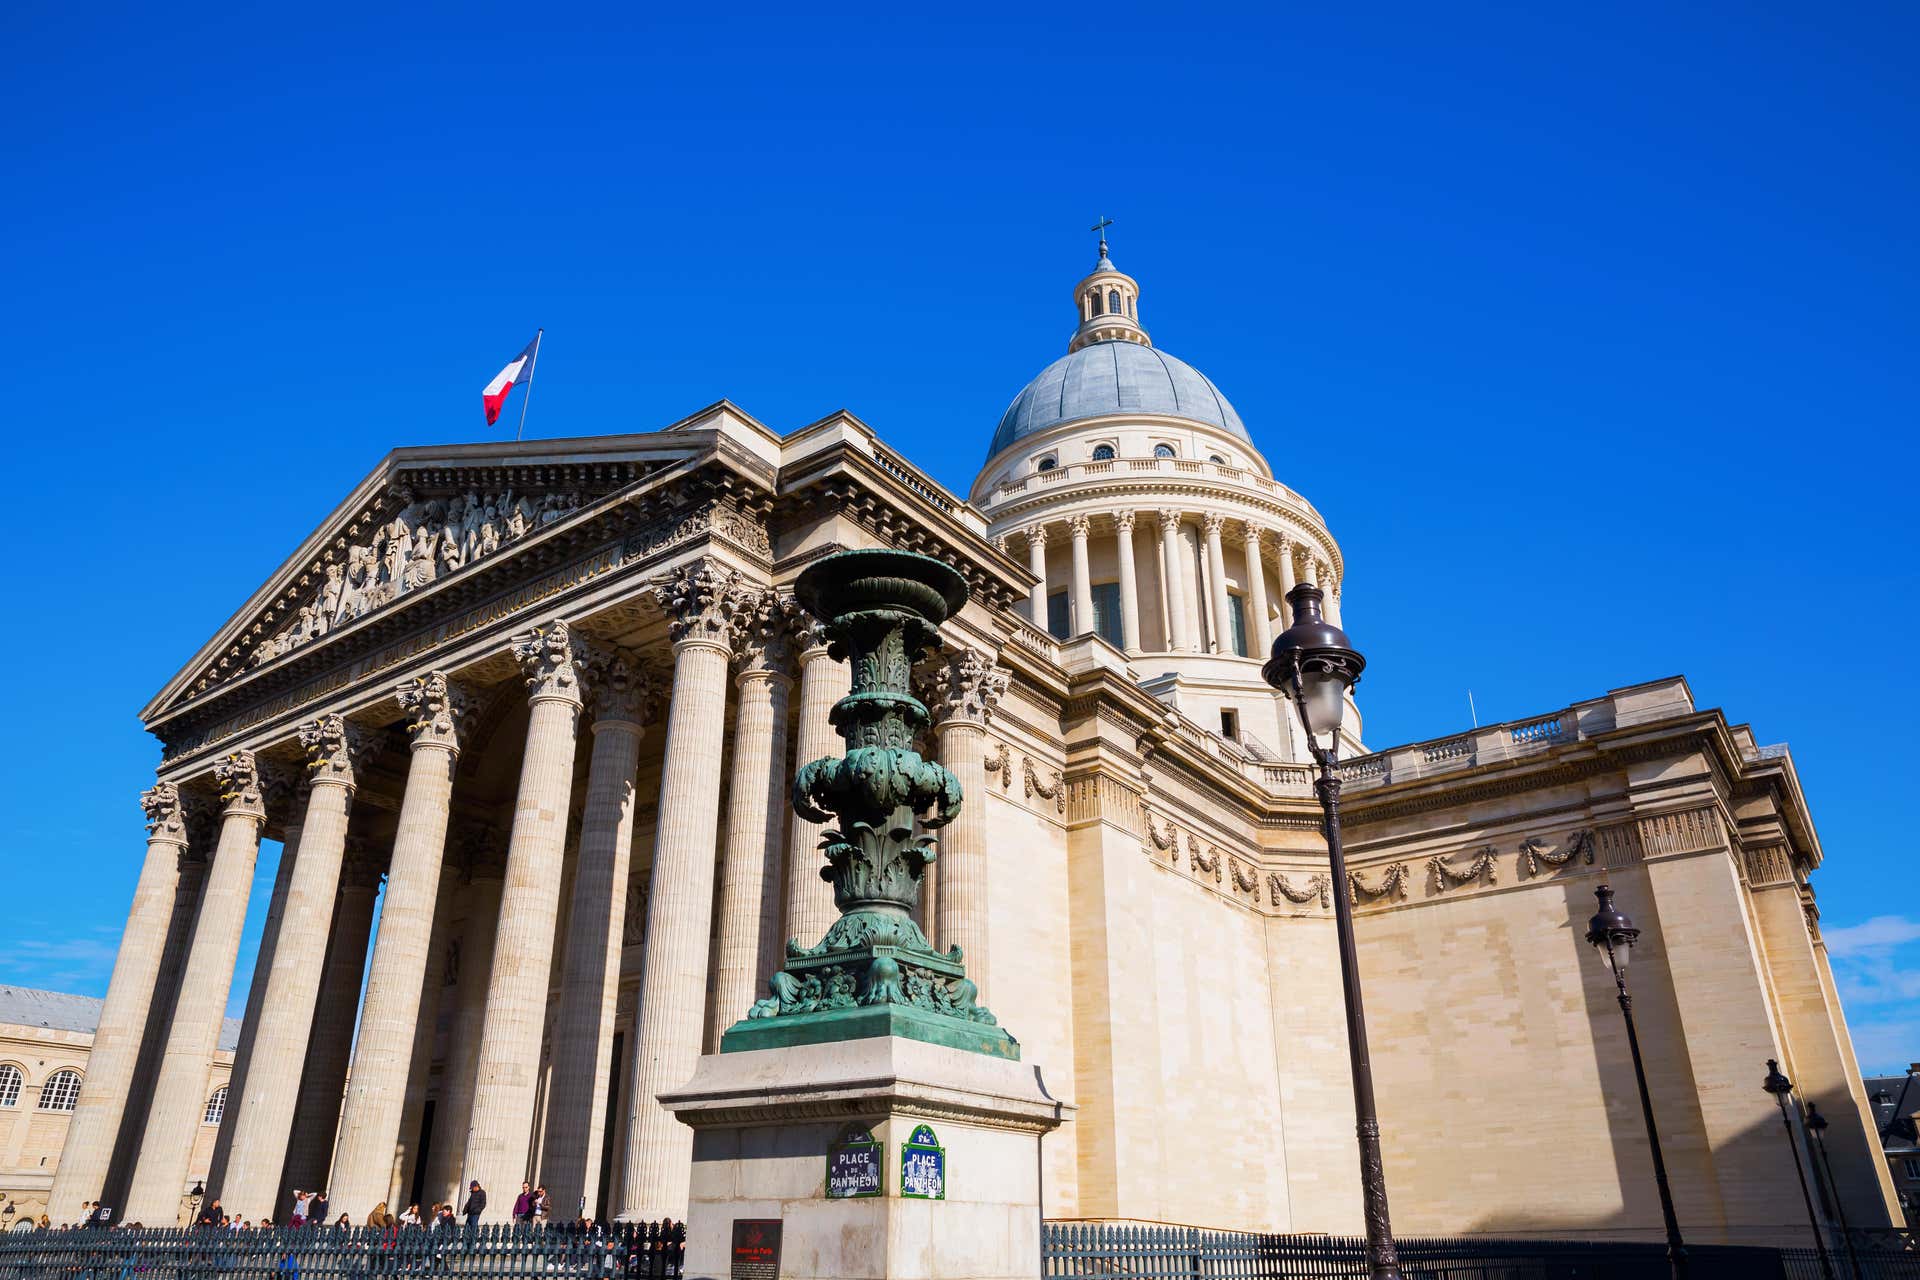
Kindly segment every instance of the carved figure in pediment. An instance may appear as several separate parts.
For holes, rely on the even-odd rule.
[[[484,514],[482,500],[476,492],[469,491],[463,501],[463,513],[460,535],[460,549],[463,564],[477,558],[479,550],[479,533]]]
[[[436,558],[435,553],[435,539],[432,527],[423,521],[412,533],[404,582],[407,589],[417,588],[431,583],[435,577]]]
[[[490,554],[500,546],[502,529],[499,510],[495,502],[490,501],[484,508],[478,533],[479,537],[479,554],[483,555]]]

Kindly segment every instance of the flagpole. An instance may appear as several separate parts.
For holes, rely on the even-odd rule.
[[[521,441],[528,406],[530,402],[540,346],[545,329],[541,328],[537,330],[533,354],[529,366],[526,391],[523,397],[522,410],[516,435],[516,442]]]

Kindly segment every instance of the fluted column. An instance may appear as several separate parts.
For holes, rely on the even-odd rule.
[[[319,998],[312,1023],[280,1188],[283,1193],[295,1189],[312,1190],[326,1186],[340,1120],[375,905],[385,858],[365,837],[348,836],[326,957],[319,972]]]
[[[263,784],[269,812],[285,812],[290,815],[282,824],[282,851],[277,863],[274,889],[258,945],[230,1081],[226,1116],[218,1130],[210,1168],[205,1183],[209,1197],[221,1196],[230,1164],[239,1106],[245,1099],[264,1006],[302,832],[310,790],[302,769],[297,776],[291,771],[263,774]]]
[[[159,782],[140,797],[149,830],[145,856],[89,1056],[86,1075],[53,1182],[48,1213],[57,1224],[74,1221],[83,1202],[100,1199],[141,1052],[142,1040],[155,996],[188,837],[180,793],[174,783]],[[171,1215],[156,1225],[172,1223]]]
[[[227,1211],[250,1220],[277,1214],[276,1194],[287,1151],[301,1067],[306,1058],[319,987],[314,978],[324,962],[328,928],[337,896],[357,775],[377,749],[379,736],[331,713],[301,728],[299,738],[308,755],[311,788],[298,849],[282,851],[293,863],[286,916],[271,964],[251,1066],[242,1094],[230,1092],[226,1122],[235,1129],[226,1178],[219,1191]]]
[[[443,857],[440,879],[408,1069],[406,1089],[393,1165],[394,1200],[404,1203],[412,1198],[410,1192],[421,1157],[421,1136],[446,969],[455,897],[460,885],[460,870]],[[423,1192],[422,1199],[431,1205],[431,1197]]]
[[[1140,653],[1138,585],[1136,575],[1133,539],[1136,519],[1135,513],[1129,509],[1115,513],[1116,535],[1119,569],[1119,586],[1123,649],[1130,655]]]
[[[1231,611],[1222,539],[1224,516],[1218,513],[1208,513],[1203,517],[1209,585],[1214,621],[1214,651],[1222,654],[1233,655],[1234,651],[1232,640]]]
[[[1282,604],[1280,624],[1282,631],[1291,626],[1293,621],[1289,607],[1284,602],[1297,583],[1294,556],[1295,544],[1285,534],[1277,538],[1279,582]]]
[[[634,821],[636,773],[643,734],[654,718],[659,691],[654,679],[637,657],[597,646],[586,653],[593,740],[563,960],[563,976],[554,1029],[544,1151],[539,1173],[552,1194],[557,1219],[580,1216],[585,1195],[597,1187],[603,1160],[604,1116],[608,1091]]]
[[[126,1218],[164,1226],[175,1221],[186,1182],[192,1142],[204,1108],[210,1060],[217,1043],[233,976],[265,811],[257,762],[250,751],[232,753],[214,766],[223,806],[219,841],[210,866],[128,1196]]]
[[[1251,656],[1264,660],[1271,649],[1272,633],[1269,617],[1269,600],[1265,584],[1263,547],[1264,529],[1250,521],[1245,524],[1245,552],[1249,599]]]
[[[1026,530],[1030,571],[1037,577],[1038,581],[1031,589],[1030,600],[1030,620],[1037,627],[1044,631],[1048,628],[1046,557],[1047,532],[1044,526],[1036,525]]]
[[[826,637],[816,624],[807,631],[800,659],[800,698],[794,759],[797,766],[834,754],[842,745],[830,722],[831,707],[850,690],[850,667],[829,657]],[[797,939],[807,946],[818,942],[838,916],[831,888],[818,874],[823,865],[818,846],[822,825],[788,813],[785,923],[780,940]]]
[[[987,722],[1007,688],[1008,674],[994,666],[992,655],[971,648],[953,649],[934,675],[930,701],[938,761],[958,779],[963,800],[957,817],[940,831],[935,871],[938,884],[938,934],[942,948],[959,947],[982,1004],[987,1000],[990,900],[985,803],[988,793],[985,767]]]
[[[688,1202],[692,1132],[657,1103],[658,1094],[687,1083],[699,1056],[705,1021],[707,974],[722,761],[722,735],[718,730],[725,712],[727,672],[737,621],[754,600],[739,574],[708,565],[678,571],[659,596],[668,615],[675,656],[647,919],[646,945],[637,1016],[624,1178],[618,1216],[624,1220],[684,1218]]]
[[[557,620],[514,642],[513,651],[527,679],[531,711],[518,789],[478,1061],[466,1152],[467,1176],[500,1193],[529,1176],[535,1103],[540,1081],[542,1043],[559,900],[581,696],[578,656],[568,624]]]
[[[1322,579],[1326,616],[1335,626],[1341,626],[1342,581],[1334,576],[1330,565],[1326,570]]]
[[[1073,617],[1069,632],[1075,636],[1097,631],[1092,600],[1088,551],[1089,519],[1083,514],[1070,517]]]
[[[394,1154],[399,1141],[423,982],[428,965],[461,731],[470,716],[470,698],[444,674],[435,670],[400,684],[397,695],[411,740],[408,767],[379,930],[375,941],[331,1176],[331,1190],[342,1204],[374,1203],[391,1198]]]
[[[787,710],[792,681],[789,673],[799,612],[791,599],[768,591],[739,635],[736,715],[720,878],[720,898],[714,995],[706,1044],[716,1053],[724,1030],[746,1015],[777,952],[769,948],[768,910],[777,917],[782,883],[784,840],[779,821],[786,811],[790,781],[785,775]]]
[[[472,821],[463,827],[458,844],[467,854],[466,919],[459,948],[448,1056],[443,1068],[442,1087],[435,1114],[435,1135],[423,1194],[427,1199],[455,1200],[461,1187],[474,1093],[477,1063],[506,865],[503,833],[492,822]]]
[[[1162,582],[1171,629],[1170,648],[1181,653],[1194,651],[1192,630],[1194,614],[1184,595],[1185,575],[1182,570],[1182,559],[1179,533],[1181,513],[1173,509],[1161,509],[1157,515],[1161,542]]]

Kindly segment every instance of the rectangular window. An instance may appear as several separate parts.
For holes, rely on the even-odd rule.
[[[1102,583],[1093,585],[1091,589],[1094,614],[1094,629],[1100,637],[1116,647],[1121,647],[1123,643],[1119,588],[1119,583]]]
[[[1239,740],[1239,732],[1237,711],[1223,707],[1220,712],[1222,736],[1235,741]]]
[[[1243,596],[1230,594],[1228,598],[1231,630],[1232,651],[1240,657],[1249,657],[1245,601]]]
[[[1071,638],[1069,597],[1067,591],[1063,590],[1050,594],[1047,599],[1047,629],[1054,638],[1064,640]]]
[[[1903,1159],[1903,1164],[1906,1177],[1910,1179],[1920,1179],[1920,1159],[1909,1157]]]

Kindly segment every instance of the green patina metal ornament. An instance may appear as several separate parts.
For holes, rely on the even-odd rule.
[[[807,821],[830,824],[821,834],[822,878],[831,883],[841,916],[815,946],[789,940],[786,966],[769,979],[769,994],[723,1035],[722,1053],[893,1034],[1017,1060],[1018,1045],[978,1001],[958,947],[937,953],[913,918],[926,868],[938,857],[929,831],[953,821],[963,802],[958,781],[944,766],[922,758],[914,748],[915,733],[929,722],[929,711],[910,689],[913,665],[924,652],[939,646],[937,626],[965,603],[968,587],[956,569],[924,555],[884,550],[855,550],[830,555],[803,572],[794,586],[800,602],[826,625],[832,657],[852,665],[851,692],[831,709],[832,724],[847,743],[844,755],[811,761],[798,770],[792,792],[793,809]]]

